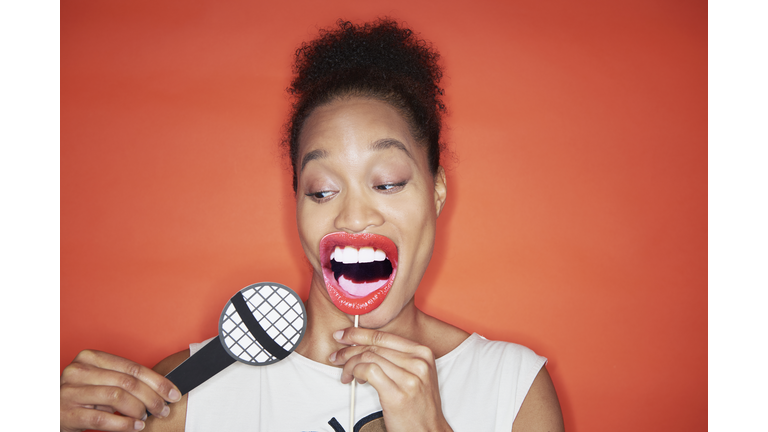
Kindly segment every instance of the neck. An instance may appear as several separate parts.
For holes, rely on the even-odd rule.
[[[354,326],[354,316],[345,314],[335,307],[322,290],[326,290],[324,286],[313,283],[310,288],[309,296],[305,304],[307,311],[307,328],[304,337],[296,350],[298,354],[320,363],[329,364],[328,359],[331,353],[344,347],[331,337],[336,331]],[[371,328],[394,334],[418,342],[423,341],[424,330],[422,325],[426,315],[416,308],[412,297],[393,320],[379,322],[374,312],[359,317],[359,327]]]

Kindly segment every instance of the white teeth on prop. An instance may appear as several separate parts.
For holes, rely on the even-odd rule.
[[[375,253],[374,249],[371,247],[364,247],[359,250],[359,262],[362,263],[369,263],[374,261]]]
[[[380,249],[375,249],[372,247],[363,247],[358,250],[351,246],[342,247],[337,246],[331,254],[329,259],[346,264],[363,263],[368,263],[376,261],[384,261],[386,258],[386,253]]]
[[[342,262],[346,264],[358,263],[358,257],[359,255],[358,250],[350,246],[348,246],[343,249],[343,257]]]

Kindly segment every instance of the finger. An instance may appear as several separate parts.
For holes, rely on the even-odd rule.
[[[99,410],[110,413],[115,413],[113,412],[117,411],[108,406],[96,405],[92,408],[98,410]]]
[[[352,358],[360,355],[366,351],[377,354],[396,364],[400,365],[401,364],[408,359],[413,357],[413,354],[403,352],[383,347],[367,345],[356,345],[343,348],[335,352],[329,357],[329,361],[333,364],[339,366],[343,366]]]
[[[402,379],[404,370],[394,365],[384,358],[372,353],[369,353],[363,357],[362,355],[353,357],[343,368],[341,382],[346,384],[355,379],[362,383],[366,382],[375,388],[379,395],[392,394],[399,391],[397,380]]]
[[[366,374],[368,370],[363,368],[358,371],[358,365],[365,364],[377,364],[384,374],[399,385],[403,383],[405,388],[416,384],[429,382],[431,378],[431,371],[430,366],[426,360],[399,352],[385,349],[371,350],[367,349],[349,358],[342,369],[342,383],[352,382],[353,377],[359,380],[370,381],[370,377]]]
[[[367,382],[367,379],[362,376],[353,376],[353,371],[356,365],[363,363],[375,363],[379,358],[387,360],[390,363],[397,365],[404,364],[409,356],[411,355],[385,348],[361,345],[341,349],[336,354],[335,359],[331,362],[342,367],[341,383],[346,384],[356,378],[359,384]]]
[[[381,405],[385,412],[434,412],[430,408],[437,407],[435,412],[440,412],[440,400],[436,374],[425,372],[423,376],[413,373],[406,368],[399,367],[386,359],[373,353],[366,352],[350,359],[344,368],[344,375],[349,367],[351,370],[350,375],[359,380],[365,381],[375,389],[379,396]],[[427,372],[428,368],[425,360],[417,357],[411,357],[408,361],[408,368]]]
[[[168,409],[164,399],[143,381],[129,374],[112,370],[99,368],[90,364],[80,363],[74,363],[66,367],[62,375],[62,381],[78,390],[80,394],[74,394],[78,403],[83,404],[103,405],[110,406],[123,414],[140,419],[147,410],[154,415],[161,417],[167,416]],[[114,389],[120,389],[135,398],[136,403],[131,402],[119,407],[114,406],[109,398],[122,398],[119,400],[129,400],[126,396],[119,394]],[[88,387],[112,389],[108,391],[87,391]],[[105,397],[108,399],[96,399],[99,397]]]
[[[94,386],[88,385],[84,386],[66,385],[61,388],[61,410],[71,410],[83,408],[101,411],[108,413],[113,413],[116,411],[127,417],[135,419],[142,420],[146,418],[146,409],[144,403],[131,394],[118,387],[104,386]],[[166,406],[161,411],[159,416],[166,416],[170,413],[170,408]]]
[[[92,350],[85,350],[78,354],[74,362],[94,365],[100,368],[114,370],[134,377],[147,385],[164,399],[170,402],[176,402],[181,399],[181,395],[177,387],[168,379],[149,368],[129,360],[104,352]]]
[[[333,336],[338,342],[349,345],[362,345],[379,347],[401,352],[408,353],[414,356],[422,358],[431,363],[435,362],[434,354],[430,348],[405,338],[381,331],[362,328],[349,328],[337,331]]]
[[[421,345],[408,339],[389,333],[377,330],[351,327],[335,332],[333,336],[335,340],[341,343],[349,345],[368,345],[384,347],[403,352],[416,352]]]
[[[107,411],[102,406],[97,409],[89,409],[81,407],[77,407],[72,409],[62,409],[60,412],[60,423],[63,430],[77,430],[90,429],[109,432],[116,431],[131,431],[142,430],[145,425],[144,421],[134,418],[115,414]]]

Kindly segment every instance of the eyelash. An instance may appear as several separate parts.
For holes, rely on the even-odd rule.
[[[318,202],[322,202],[327,201],[332,193],[331,191],[321,191],[317,192],[314,192],[308,193],[305,195],[314,201]]]
[[[390,183],[379,185],[374,186],[375,190],[385,193],[394,193],[402,189],[408,182],[408,180],[396,183]],[[334,192],[330,191],[320,191],[307,193],[305,195],[317,203],[321,203],[326,201],[330,199]]]
[[[406,181],[401,181],[403,182],[395,183],[389,183],[381,185],[378,185],[374,187],[376,190],[381,191],[387,193],[392,193],[395,191],[402,189],[408,182]]]

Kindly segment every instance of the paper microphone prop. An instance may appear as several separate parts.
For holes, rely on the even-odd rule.
[[[289,355],[301,341],[306,329],[306,312],[300,297],[288,287],[277,283],[263,282],[247,286],[233,296],[223,309],[219,323],[219,336],[211,341],[165,376],[175,384],[183,395],[187,393],[235,362],[239,361],[251,365],[267,365],[280,361]]]

